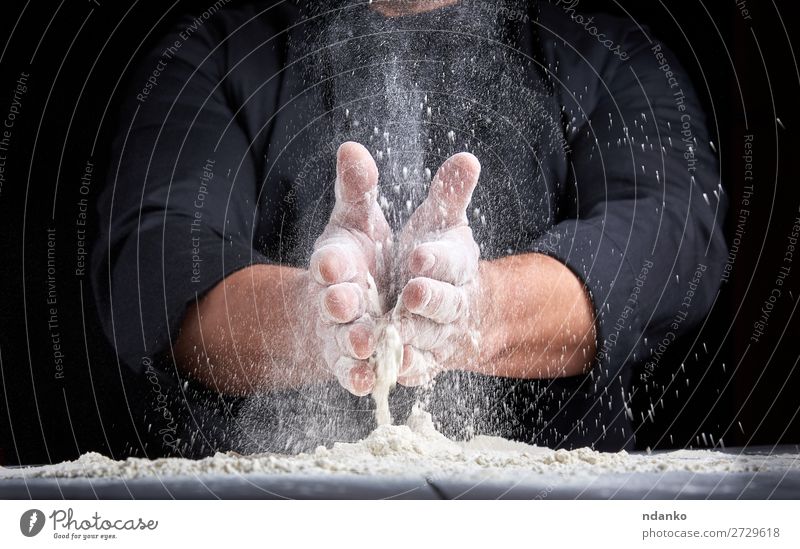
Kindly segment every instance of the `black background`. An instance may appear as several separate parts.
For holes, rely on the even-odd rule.
[[[211,1],[124,2],[72,0],[61,2],[4,2],[0,27],[3,43],[0,118],[8,114],[16,81],[23,72],[31,74],[12,133],[0,205],[0,464],[54,462],[94,449],[118,457],[127,444],[140,445],[126,402],[125,370],[102,335],[92,303],[89,279],[75,275],[79,186],[87,160],[95,164],[89,200],[90,235],[97,221],[94,206],[106,169],[107,146],[114,134],[115,111],[135,59],[180,13],[207,9]],[[797,25],[787,14],[791,1],[745,0],[751,19],[745,19],[735,1],[581,1],[579,11],[603,10],[634,18],[677,51],[706,102],[731,208],[726,229],[732,236],[744,186],[743,135],[754,135],[755,190],[744,235],[731,276],[704,327],[688,339],[691,348],[675,349],[656,380],[637,393],[634,415],[638,423],[637,444],[643,448],[717,445],[767,445],[800,442],[798,344],[800,329],[796,307],[800,289],[800,259],[796,263],[759,343],[750,342],[753,326],[774,283],[800,203],[800,139],[796,133],[800,74],[790,38]],[[64,356],[63,380],[56,379],[47,311],[47,229],[55,229],[57,257],[56,291],[60,340]],[[673,393],[676,383],[662,398],[662,389],[681,366],[678,398]]]

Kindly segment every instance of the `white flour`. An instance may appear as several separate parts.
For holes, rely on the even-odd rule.
[[[243,456],[236,454],[220,454],[198,461],[174,458],[153,460],[130,458],[124,461],[115,461],[95,453],[86,454],[76,461],[35,468],[8,469],[0,468],[0,478],[71,477],[105,477],[124,478],[173,476],[263,474],[350,475],[441,478],[448,477],[469,480],[504,479],[516,482],[542,475],[562,477],[594,476],[607,473],[687,471],[697,473],[723,473],[800,470],[798,455],[740,456],[712,451],[680,451],[654,455],[620,453],[602,453],[587,449],[553,451],[493,437],[477,437],[467,442],[454,442],[437,432],[429,414],[415,407],[405,426],[381,425],[365,439],[357,443],[337,443],[331,448],[320,447],[312,453],[293,456],[274,454]]]
[[[392,421],[388,399],[389,393],[394,387],[396,383],[403,356],[403,346],[401,336],[391,321],[384,325],[376,347],[375,353],[371,361],[375,367],[376,379],[372,394],[376,407],[375,414],[377,426],[390,425]]]
[[[391,319],[382,319],[386,311],[374,280],[370,273],[367,273],[369,307],[373,318],[379,319],[379,335],[374,354],[370,359],[370,364],[374,367],[376,379],[372,394],[375,405],[375,418],[378,426],[391,424],[392,420],[389,407],[388,397],[390,392],[396,384],[403,356],[403,346],[401,337]]]

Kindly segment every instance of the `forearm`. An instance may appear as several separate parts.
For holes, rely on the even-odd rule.
[[[260,391],[298,386],[329,378],[324,370],[317,367],[318,356],[308,356],[310,347],[303,342],[314,334],[313,326],[305,326],[304,315],[297,315],[297,304],[302,301],[299,297],[306,289],[306,271],[289,267],[265,265],[256,265],[233,273],[207,293],[198,303],[190,306],[185,316],[175,348],[176,358],[181,371],[220,393],[244,395]]]
[[[526,254],[481,263],[480,274],[482,291],[480,371],[487,374],[521,379],[566,377],[586,373],[594,359],[596,348],[594,309],[582,283],[576,275],[564,265],[556,260],[542,254]]]

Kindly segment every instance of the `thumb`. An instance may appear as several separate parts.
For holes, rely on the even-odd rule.
[[[365,147],[355,142],[346,142],[339,147],[337,155],[337,174],[335,184],[335,203],[331,221],[340,227],[359,230],[368,234],[373,233],[370,229],[374,226],[377,201],[378,170],[373,158]]]
[[[442,165],[431,183],[428,196],[415,213],[413,223],[417,227],[426,232],[447,229],[467,224],[466,210],[469,205],[480,175],[481,165],[475,156],[465,151],[449,157]]]

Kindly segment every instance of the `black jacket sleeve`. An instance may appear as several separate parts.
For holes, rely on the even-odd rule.
[[[556,76],[562,99],[574,199],[570,214],[534,244],[533,249],[561,260],[584,281],[596,309],[598,336],[597,361],[591,375],[593,393],[608,387],[612,379],[629,376],[631,364],[654,368],[664,351],[688,329],[697,325],[709,311],[718,289],[727,247],[721,227],[726,204],[702,106],[685,70],[663,43],[649,41],[637,28],[614,33],[622,27],[620,20],[600,16],[595,24],[620,46],[626,60],[606,48],[592,34],[580,32],[576,42],[549,41],[551,54],[561,60]],[[575,24],[567,18],[564,25]]]
[[[268,262],[253,248],[253,227],[256,209],[262,144],[251,137],[238,120],[229,89],[228,43],[238,34],[220,29],[215,23],[220,14],[206,21],[186,17],[142,60],[124,99],[118,137],[113,144],[109,177],[101,201],[101,235],[93,257],[94,287],[104,328],[123,361],[136,368],[145,356],[153,356],[168,349],[170,340],[175,338],[187,305],[231,273],[252,264]],[[264,74],[272,74],[278,67],[277,52],[272,58],[261,59]]]

